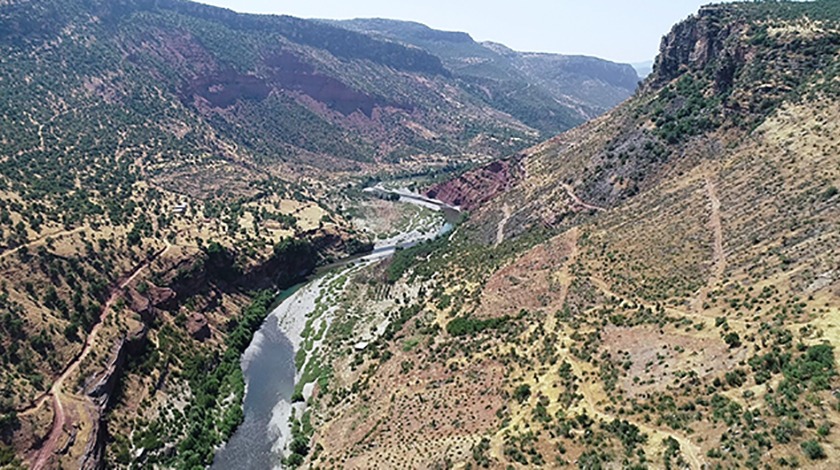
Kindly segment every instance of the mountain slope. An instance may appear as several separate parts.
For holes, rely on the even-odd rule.
[[[538,466],[697,468],[716,466],[833,468],[840,455],[834,432],[840,421],[836,349],[840,344],[839,211],[840,169],[837,165],[840,59],[840,9],[835,1],[806,3],[744,3],[707,7],[667,34],[652,75],[634,98],[601,118],[526,151],[431,189],[433,195],[472,206],[470,219],[448,239],[399,255],[390,268],[395,291],[422,285],[422,294],[402,299],[399,320],[365,350],[335,364],[334,381],[312,408],[314,464],[359,468],[408,462],[415,467],[466,465],[495,468],[528,468]]]
[[[590,57],[516,52],[498,43],[478,43],[465,33],[438,31],[417,23],[378,19],[357,19],[329,22],[335,25],[414,46],[440,57],[445,67],[456,77],[479,99],[496,108],[505,111],[530,126],[540,130],[544,136],[550,136],[578,125],[605,112],[626,99],[634,92],[639,79],[632,67]]]
[[[332,27],[289,17],[254,17],[180,1],[155,2],[138,0],[85,5],[77,2],[21,2],[3,7],[4,81],[3,138],[9,154],[45,152],[82,135],[97,142],[104,153],[151,144],[146,165],[158,176],[190,174],[183,163],[198,158],[199,171],[220,162],[233,162],[244,180],[253,179],[252,171],[316,172],[326,167],[357,171],[374,162],[393,162],[433,157],[461,157],[477,154],[504,155],[533,139],[534,131],[459,91],[435,56]],[[95,132],[107,126],[109,132]]]

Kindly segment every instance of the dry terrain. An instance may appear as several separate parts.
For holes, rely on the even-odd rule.
[[[336,357],[333,376],[312,404],[312,451],[305,460],[313,468],[390,468],[400,461],[412,468],[519,468],[576,466],[580,468],[834,468],[840,459],[837,357],[840,304],[838,189],[840,185],[837,71],[837,11],[825,4],[746,5],[707,8],[666,35],[656,71],[635,97],[614,111],[492,168],[488,165],[431,189],[430,194],[471,203],[471,219],[442,241],[402,253],[380,270],[379,281],[387,286],[422,285],[422,295],[404,296],[377,340]],[[349,300],[361,312],[373,300],[359,295]],[[794,75],[778,64],[798,64]],[[791,46],[810,47],[810,56]]]

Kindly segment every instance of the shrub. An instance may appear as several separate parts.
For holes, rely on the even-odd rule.
[[[745,382],[746,378],[746,372],[741,369],[737,369],[731,372],[727,372],[725,375],[725,379],[728,385],[732,387],[740,387]]]
[[[626,421],[616,419],[603,427],[608,431],[617,436],[621,441],[624,446],[628,457],[636,449],[637,445],[644,444],[647,440],[647,436],[640,432],[639,428],[635,425]]]
[[[293,454],[298,454],[304,456],[308,454],[309,450],[309,441],[306,437],[300,436],[296,436],[290,444],[290,449]]]
[[[824,450],[819,443],[814,440],[809,440],[801,443],[801,447],[805,455],[811,460],[815,460],[827,458]]]
[[[296,453],[293,453],[287,457],[284,461],[285,465],[290,468],[294,468],[298,467],[304,463],[304,457]]]
[[[827,423],[825,423],[818,428],[817,432],[820,437],[826,437],[830,434],[831,430],[831,425]]]
[[[731,332],[724,336],[724,340],[728,345],[730,349],[734,349],[739,347],[742,345],[740,337],[736,332]]]
[[[515,389],[513,396],[520,404],[529,398],[531,394],[531,390],[529,384],[522,384]]]
[[[486,319],[478,319],[466,317],[460,317],[453,320],[448,323],[446,329],[449,334],[453,336],[462,336],[476,334],[488,329],[497,329],[504,325],[510,318],[508,315],[500,318]]]
[[[785,380],[781,383],[778,391],[793,401],[802,391],[802,386],[808,386],[812,390],[826,390],[830,388],[829,382],[836,373],[832,346],[822,344],[809,347],[804,355],[800,356],[797,360],[785,365],[784,372]]]

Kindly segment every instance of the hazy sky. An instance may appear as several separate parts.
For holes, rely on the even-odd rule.
[[[653,59],[657,52],[661,38],[673,24],[695,12],[701,6],[714,0],[437,0],[198,0],[204,3],[230,8],[240,12],[284,14],[306,18],[321,18],[340,19],[376,17],[417,21],[437,29],[469,32],[478,41],[490,40],[502,43],[516,50],[591,55],[622,62],[640,62]]]

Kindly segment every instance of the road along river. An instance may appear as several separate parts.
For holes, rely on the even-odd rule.
[[[399,202],[420,205],[440,211],[442,216],[436,219],[433,225],[378,242],[371,253],[347,259],[319,270],[314,279],[283,292],[280,297],[281,302],[269,315],[241,358],[241,365],[245,377],[246,389],[244,400],[244,421],[229,441],[217,451],[212,468],[220,470],[235,469],[263,469],[279,468],[283,452],[291,437],[290,418],[293,408],[291,397],[300,374],[295,367],[295,355],[302,342],[301,337],[308,315],[316,309],[317,300],[332,282],[346,274],[393,255],[398,248],[406,248],[447,233],[460,218],[459,209],[406,190],[392,190],[376,187],[366,191],[399,195]]]

